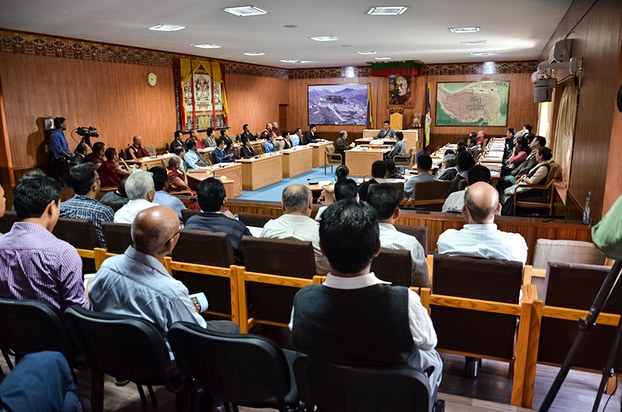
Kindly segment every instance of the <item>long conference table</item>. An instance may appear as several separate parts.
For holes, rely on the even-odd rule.
[[[352,176],[371,176],[371,166],[375,160],[384,160],[384,155],[392,149],[386,147],[378,148],[365,147],[357,146],[345,152],[345,163],[349,170],[349,174]]]
[[[305,145],[303,146],[297,146],[293,148],[279,151],[283,154],[282,167],[283,176],[281,177],[288,178],[293,177],[312,170],[312,147]]]
[[[281,181],[283,176],[283,155],[280,151],[256,156],[252,158],[237,159],[236,164],[241,164],[242,172],[242,186],[243,190],[255,190]]]
[[[196,185],[201,181],[210,177],[220,177],[225,189],[228,198],[231,199],[241,195],[242,193],[242,168],[240,164],[236,163],[222,163],[217,165],[205,167],[201,167],[187,171],[188,182],[191,189],[196,190]]]

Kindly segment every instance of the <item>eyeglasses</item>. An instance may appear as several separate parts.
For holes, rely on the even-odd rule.
[[[180,235],[180,233],[183,228],[184,227],[180,224],[177,232],[170,238],[166,241],[166,244],[170,243],[177,235]]]

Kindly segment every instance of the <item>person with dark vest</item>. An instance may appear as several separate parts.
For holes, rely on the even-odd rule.
[[[435,396],[442,377],[442,361],[435,349],[437,338],[431,319],[416,293],[404,287],[394,286],[377,278],[370,270],[372,259],[380,253],[379,228],[373,208],[366,203],[353,200],[342,200],[330,205],[323,214],[320,223],[320,246],[330,265],[331,269],[324,284],[308,286],[296,293],[290,326],[294,344],[297,350],[310,356],[334,363],[356,366],[381,367],[395,365],[407,365],[424,373],[429,379],[431,393]]]

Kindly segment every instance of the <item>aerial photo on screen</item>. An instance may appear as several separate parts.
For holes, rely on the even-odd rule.
[[[308,102],[309,124],[328,125],[365,125],[367,116],[368,94],[368,84],[361,85],[318,85],[308,86]]]
[[[478,82],[465,82],[437,83],[436,112],[436,126],[507,126],[509,82],[503,81],[480,81]]]

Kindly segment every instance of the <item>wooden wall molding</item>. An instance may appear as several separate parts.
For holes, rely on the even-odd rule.
[[[480,63],[441,64],[423,65],[422,75],[469,75],[474,74],[478,75],[501,74],[533,73],[537,68],[538,61],[523,61],[519,62],[502,62]]]
[[[226,74],[235,74],[264,77],[269,77],[281,79],[289,79],[289,70],[267,66],[256,65],[238,62],[227,61],[223,61],[223,66],[224,64]]]
[[[334,67],[332,68],[320,68],[298,69],[289,70],[289,79],[307,79],[344,78],[342,67]],[[356,67],[357,73],[357,78],[367,77],[371,77],[372,68],[369,66],[363,66],[359,67]]]

